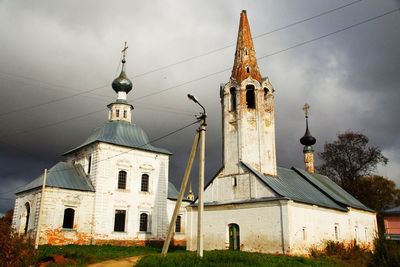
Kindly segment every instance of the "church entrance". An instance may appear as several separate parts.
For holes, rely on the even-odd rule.
[[[229,224],[229,249],[232,250],[240,250],[240,239],[239,226],[236,224]]]

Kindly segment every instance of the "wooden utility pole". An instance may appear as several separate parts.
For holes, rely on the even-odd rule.
[[[166,256],[172,237],[175,230],[174,228],[176,223],[176,221],[181,205],[183,198],[184,192],[185,192],[190,175],[192,167],[199,141],[199,133],[197,132],[195,136],[191,151],[184,175],[181,185],[174,211],[168,230],[167,236],[163,246],[161,255]]]
[[[44,199],[45,188],[47,176],[47,169],[45,169],[44,172],[42,183],[42,189],[41,193],[39,210],[37,223],[35,241],[35,249],[38,249],[38,247],[40,235],[41,217]]]
[[[205,158],[205,143],[206,121],[206,115],[205,113],[200,117],[201,121],[201,124],[199,129],[200,133],[200,144],[199,165],[199,169],[198,202],[198,218],[197,249],[197,253],[198,257],[203,257],[203,220],[204,202],[203,198],[204,184],[204,180]]]
[[[203,110],[202,114],[198,117],[198,122],[200,122],[200,126],[197,131],[195,137],[192,148],[181,185],[174,211],[169,227],[166,239],[164,243],[161,255],[166,256],[174,231],[176,220],[183,198],[183,194],[185,193],[192,167],[198,145],[200,144],[199,165],[199,171],[198,206],[198,224],[197,247],[197,254],[199,257],[203,257],[203,228],[202,230],[203,222],[203,211],[204,207],[203,200],[204,180],[205,158],[205,142],[206,120],[207,115],[205,109],[198,101],[194,96],[188,94],[188,98],[198,104]]]

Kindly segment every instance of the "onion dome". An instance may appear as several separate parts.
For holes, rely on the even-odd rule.
[[[128,93],[132,90],[133,86],[132,82],[127,77],[125,73],[125,68],[124,63],[125,65],[125,60],[122,61],[123,64],[122,69],[120,74],[112,83],[112,87],[116,93],[121,92],[121,91],[124,92]]]
[[[316,140],[311,134],[308,127],[308,113],[310,106],[306,103],[303,108],[304,114],[305,112],[306,124],[306,130],[304,136],[300,139],[300,143],[305,146],[311,146],[315,144],[316,142]]]
[[[300,143],[305,146],[311,146],[315,144],[316,143],[316,139],[310,134],[310,132],[308,128],[308,123],[307,121],[307,126],[306,131],[304,135],[300,140]]]
[[[132,89],[133,86],[132,83],[127,77],[125,73],[126,54],[127,52],[128,47],[126,41],[123,50],[121,51],[123,56],[122,59],[122,67],[120,75],[112,82],[112,87],[116,93],[121,92],[129,93]]]

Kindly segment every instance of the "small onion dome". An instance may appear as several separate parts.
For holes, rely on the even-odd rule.
[[[316,143],[316,139],[311,135],[307,125],[306,131],[304,135],[300,140],[300,143],[305,146],[311,146],[315,144]]]
[[[112,87],[116,93],[123,91],[121,92],[124,92],[129,93],[132,89],[133,86],[131,80],[129,80],[126,76],[124,69],[125,68],[123,68],[120,74],[112,83]]]

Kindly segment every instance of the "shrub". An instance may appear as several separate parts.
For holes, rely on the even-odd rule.
[[[318,257],[331,257],[345,262],[353,266],[366,266],[370,265],[372,258],[372,252],[366,247],[359,245],[354,241],[348,244],[342,242],[334,241],[328,240],[330,241],[326,241],[324,246],[322,249],[312,248],[310,251],[311,256],[315,258]]]
[[[22,235],[20,235],[14,232],[11,226],[11,222],[9,219],[9,212],[6,216],[0,219],[0,267],[17,266],[28,266],[33,263],[36,253],[33,246],[32,241],[28,238]],[[12,219],[12,212],[11,217]]]
[[[400,266],[400,241],[386,240],[383,235],[378,236],[374,241],[375,249],[371,266],[380,266],[385,267]]]

